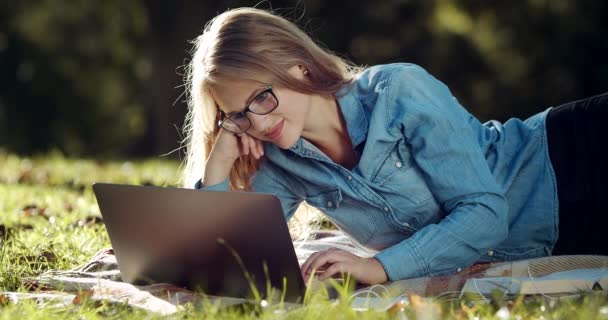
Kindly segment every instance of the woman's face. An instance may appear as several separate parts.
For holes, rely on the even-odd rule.
[[[246,114],[252,125],[246,133],[259,140],[272,143],[283,149],[287,149],[293,146],[302,133],[310,108],[312,96],[281,87],[273,86],[272,90],[278,101],[278,106],[270,113],[263,115],[247,112]],[[214,99],[222,111],[227,115],[243,111],[256,96],[271,84],[244,80],[226,82],[213,87],[211,92]],[[294,76],[303,79],[303,72],[296,66],[287,71]]]

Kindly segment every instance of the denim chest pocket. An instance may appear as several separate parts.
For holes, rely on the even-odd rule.
[[[362,244],[366,244],[376,232],[376,225],[373,219],[373,215],[354,199],[347,198],[343,198],[340,188],[331,190],[326,190],[310,195],[306,196],[306,202],[323,212],[329,219],[333,223],[340,229],[355,240]]]
[[[334,189],[332,190],[324,190],[314,194],[306,196],[306,202],[319,209],[319,210],[326,211],[333,210],[341,206],[342,199],[342,195],[340,189]]]
[[[377,185],[388,189],[415,204],[421,203],[431,198],[432,194],[425,181],[420,170],[413,159],[410,152],[409,148],[403,139],[395,144],[383,158],[379,159],[379,164],[376,170],[372,176],[372,182]]]

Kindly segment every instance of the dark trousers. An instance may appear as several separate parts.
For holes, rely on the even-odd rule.
[[[549,112],[547,119],[547,130],[549,155],[556,174],[559,204],[559,236],[552,254],[556,255],[573,254],[595,254],[608,255],[608,92],[592,97],[560,105]]]

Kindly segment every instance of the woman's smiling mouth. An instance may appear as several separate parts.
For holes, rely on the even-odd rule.
[[[276,139],[282,133],[283,123],[284,125],[284,120],[281,120],[276,126],[269,131],[265,133],[264,132],[264,136],[272,140]]]

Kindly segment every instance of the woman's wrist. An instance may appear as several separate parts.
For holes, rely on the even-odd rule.
[[[228,177],[236,159],[217,154],[212,152],[209,157],[205,165],[205,171],[200,186],[204,187],[216,184],[221,182],[228,178]]]

